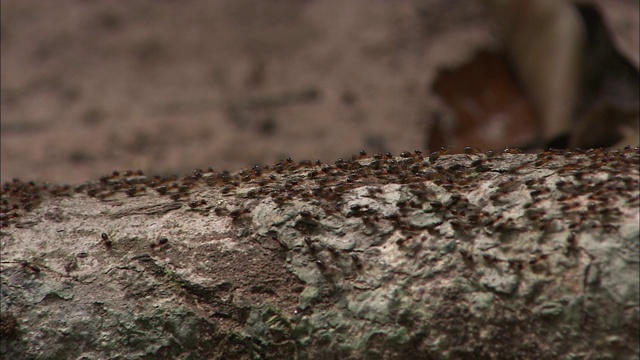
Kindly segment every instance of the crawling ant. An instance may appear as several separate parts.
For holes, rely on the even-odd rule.
[[[569,235],[567,238],[567,250],[570,251],[574,251],[578,250],[578,248],[576,238],[576,233],[573,231],[572,230],[569,234]]]
[[[540,254],[535,258],[528,261],[528,264],[531,265],[535,265],[539,263],[541,261],[547,258],[549,256],[546,254]]]
[[[517,271],[521,271],[524,267],[524,265],[522,261],[520,260],[510,259],[508,260],[509,268],[513,269]]]
[[[107,233],[102,233],[101,236],[102,241],[106,248],[109,249],[113,246],[112,242],[109,237]]]
[[[18,262],[21,265],[23,269],[27,269],[32,272],[32,273],[37,274],[41,272],[41,269],[36,265],[26,260],[22,260]]]
[[[285,242],[278,238],[278,237],[277,233],[269,231],[271,232],[270,238],[278,243],[282,251],[286,251],[290,249],[289,248],[287,244]]]
[[[337,249],[331,245],[328,245],[326,248],[333,257],[338,257],[339,255],[339,253]]]
[[[191,209],[194,209],[200,206],[203,206],[207,204],[206,200],[202,199],[200,201],[196,201],[196,200],[189,202],[189,204],[188,204]]]
[[[520,154],[523,152],[520,149],[516,148],[505,148],[502,153],[505,154],[512,154],[517,155],[515,154]]]
[[[289,248],[287,244],[283,241],[279,239],[276,237],[272,238],[275,239],[282,250],[285,251],[289,250]]]
[[[130,197],[131,197],[135,196],[138,191],[137,187],[133,186],[126,190],[126,194]]]
[[[525,186],[529,188],[534,186],[535,185],[539,183],[539,180],[535,179],[529,179],[524,182]],[[564,185],[564,182],[562,182],[562,185],[558,185],[560,184],[556,183],[557,186],[561,186]]]
[[[436,151],[429,155],[429,162],[432,163],[433,163],[438,160],[441,155],[441,153]]]
[[[36,274],[41,272],[41,268],[36,265],[26,260],[19,260],[17,261],[1,261],[1,263],[16,263],[20,265],[22,269],[27,270],[31,272]]]
[[[307,236],[307,237],[304,238],[304,241],[309,250],[310,253],[313,254],[316,252],[316,249],[313,242],[311,238]]]
[[[457,231],[465,231],[470,229],[472,227],[471,226],[464,222],[454,219],[455,220],[451,220],[450,223],[453,229]],[[452,208],[451,213],[455,215],[454,213],[455,209],[453,209]]]
[[[250,199],[253,199],[257,198],[258,194],[258,191],[255,190],[251,190],[246,193],[246,197]],[[199,202],[203,205],[206,205],[206,201],[204,199]]]
[[[313,242],[310,237],[306,236],[308,237],[304,237],[304,242],[305,242],[307,246],[311,248],[313,246]]]
[[[511,192],[517,189],[520,185],[518,181],[511,178],[506,181],[498,185],[498,187],[497,192],[505,194],[503,193]]]
[[[164,237],[159,237],[156,242],[153,243],[149,246],[153,249],[155,249],[157,247],[161,247],[167,244],[168,244],[168,238]]]
[[[249,213],[250,211],[247,209],[233,209],[229,214],[229,215],[232,219],[235,222],[239,221],[240,218],[245,214]]]
[[[472,147],[465,147],[464,152],[468,155],[472,155],[480,153],[480,150],[477,149]]]
[[[351,254],[351,258],[354,264],[357,269],[362,269],[363,265],[359,258],[356,254]]]
[[[484,254],[482,255],[485,261],[489,264],[495,264],[502,261],[493,255],[489,254]]]
[[[460,249],[459,252],[463,258],[464,261],[468,263],[472,263],[474,262],[473,257],[473,255],[466,250],[464,249]]]
[[[549,193],[551,191],[547,188],[542,188],[544,189],[536,189],[531,191],[530,194],[531,197],[534,198],[538,197],[545,194]]]

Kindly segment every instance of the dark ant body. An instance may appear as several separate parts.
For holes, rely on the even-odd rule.
[[[36,265],[25,260],[23,260],[19,262],[21,266],[25,269],[27,269],[36,274],[40,273],[41,271],[41,269]]]
[[[74,258],[73,258],[64,266],[65,272],[68,274],[78,269],[77,260]]]
[[[108,234],[107,233],[103,233],[102,232],[101,237],[103,243],[108,249],[112,247],[112,242],[109,238]]]
[[[542,254],[533,259],[528,261],[528,264],[531,265],[535,265],[539,263],[541,261],[547,258],[549,256],[546,254]]]
[[[472,147],[465,147],[464,152],[468,155],[476,154],[480,153],[480,150],[477,149]]]
[[[134,185],[126,190],[126,194],[130,197],[131,197],[135,196],[138,191],[138,190]]]
[[[331,245],[328,245],[326,248],[329,253],[334,257],[338,257],[339,255],[339,253],[337,249]]]
[[[202,199],[200,201],[196,201],[196,200],[189,202],[189,204],[188,204],[191,209],[194,209],[200,206],[203,206],[207,204],[206,200]]]
[[[305,237],[304,240],[305,243],[308,248],[310,253],[315,255],[316,249],[312,240],[310,237]]]
[[[470,254],[467,250],[463,249],[460,249],[459,252],[463,258],[463,260],[467,263],[473,263],[474,261],[472,254]]]
[[[161,247],[167,244],[168,244],[168,238],[164,237],[161,237],[157,239],[157,241],[151,244],[150,247],[153,249]]]
[[[513,269],[517,271],[521,271],[524,267],[523,261],[519,260],[510,259],[508,260],[509,268]]]
[[[500,262],[500,260],[494,256],[490,254],[482,254],[483,257],[486,262],[492,265],[494,265],[499,262]]]
[[[351,254],[351,258],[354,264],[357,269],[362,269],[363,265],[359,258],[356,254]]]

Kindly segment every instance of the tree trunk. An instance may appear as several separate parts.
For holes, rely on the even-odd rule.
[[[101,181],[73,187],[15,182],[5,184],[2,192],[1,355],[8,359],[576,359],[631,359],[639,356],[639,150],[627,149],[620,151],[548,152],[537,155],[469,152],[463,155],[404,153],[399,157],[379,156],[339,160],[331,165],[287,161],[234,174],[197,171],[188,178],[150,178],[130,172],[102,177]]]

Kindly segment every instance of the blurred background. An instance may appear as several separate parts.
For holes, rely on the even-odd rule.
[[[639,4],[637,0],[568,1],[554,0],[409,0],[403,1],[343,0],[163,0],[1,0],[0,25],[1,67],[1,181],[20,179],[72,183],[95,179],[114,170],[140,169],[149,174],[187,174],[196,168],[237,170],[286,158],[331,161],[365,150],[369,153],[448,149],[452,154],[470,146],[484,150],[518,146],[531,152],[548,147],[602,147],[638,145]]]

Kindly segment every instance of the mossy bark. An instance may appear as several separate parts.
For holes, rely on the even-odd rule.
[[[631,149],[621,151],[549,152],[537,155],[470,152],[464,155],[417,154],[352,158],[329,165],[284,161],[271,168],[258,168],[233,174],[200,172],[181,179],[151,178],[129,173],[106,176],[99,182],[70,187],[12,182],[3,187],[1,255],[2,356],[11,359],[332,359],[543,359],[636,359],[639,353],[639,151]]]

